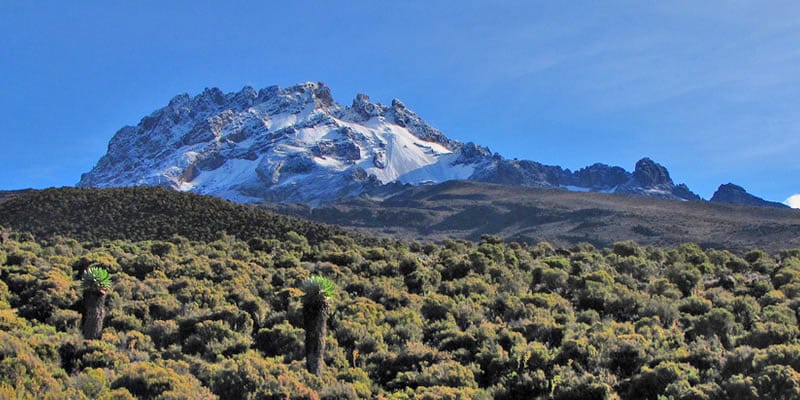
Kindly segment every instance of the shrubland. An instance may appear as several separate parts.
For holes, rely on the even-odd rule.
[[[57,399],[215,399],[530,399],[728,399],[797,398],[800,394],[800,348],[798,322],[800,303],[800,250],[785,250],[772,255],[758,249],[738,254],[686,244],[672,248],[645,247],[626,241],[601,250],[585,243],[565,250],[543,243],[531,246],[484,236],[478,243],[450,240],[437,244],[380,240],[364,241],[342,234],[308,236],[289,230],[278,237],[241,239],[224,233],[199,241],[176,235],[164,240],[78,240],[63,235],[45,238],[6,229],[0,237],[0,398]],[[336,285],[328,302],[324,352],[319,375],[306,370],[303,283],[313,276],[323,277]],[[113,284],[106,297],[104,325],[99,339],[85,340],[81,333],[81,274],[89,268],[103,268],[111,274]]]

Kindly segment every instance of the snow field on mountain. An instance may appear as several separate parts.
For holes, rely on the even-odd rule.
[[[341,121],[354,130],[373,137],[377,142],[382,144],[369,149],[371,154],[369,158],[363,158],[359,164],[368,174],[376,176],[383,184],[399,180],[405,182],[403,178],[405,175],[440,161],[439,155],[452,153],[448,149],[437,143],[425,141],[416,137],[405,128],[390,124],[379,118],[372,118],[362,125]],[[376,151],[385,151],[387,163],[383,169],[375,165],[372,158]],[[435,176],[420,177],[425,180],[437,180]]]

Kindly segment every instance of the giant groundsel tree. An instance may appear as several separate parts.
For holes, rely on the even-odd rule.
[[[85,339],[99,339],[103,328],[103,322],[105,315],[104,305],[106,296],[111,287],[111,278],[109,272],[102,268],[91,267],[84,271],[82,278],[84,312],[82,322],[82,332]]]
[[[303,311],[305,335],[306,363],[308,371],[316,375],[320,375],[325,347],[326,323],[326,319],[330,304],[330,300],[334,294],[335,288],[334,284],[329,280],[321,276],[314,275],[303,282],[302,289],[304,293],[303,300]]]

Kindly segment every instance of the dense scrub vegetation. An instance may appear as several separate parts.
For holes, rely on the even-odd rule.
[[[689,244],[674,248],[642,247],[627,241],[599,251],[588,244],[560,250],[543,243],[537,245],[507,244],[489,235],[477,243],[450,240],[438,245],[386,241],[364,244],[342,235],[312,239],[290,230],[247,240],[224,234],[198,242],[180,236],[154,241],[111,240],[84,242],[62,236],[38,239],[29,234],[4,231],[0,240],[0,398],[75,399],[280,399],[518,399],[541,398],[570,399],[784,399],[800,397],[800,348],[798,322],[800,303],[800,249],[769,255],[758,249],[739,255]],[[314,275],[325,277],[336,285],[329,300],[322,369],[319,376],[306,372],[302,283]],[[89,267],[106,269],[113,275],[113,287],[106,296],[105,324],[99,340],[83,340],[81,333],[81,274]]]
[[[325,239],[345,232],[339,228],[290,217],[281,216],[252,207],[230,202],[213,197],[180,192],[160,187],[135,187],[102,189],[66,187],[62,188],[16,193],[7,200],[0,202],[0,225],[20,231],[29,232],[41,238],[59,235],[86,241],[117,239],[134,241],[167,239],[177,234],[191,240],[212,241],[219,232],[225,232],[247,241],[254,237],[283,239],[287,232],[294,231],[313,241]]]

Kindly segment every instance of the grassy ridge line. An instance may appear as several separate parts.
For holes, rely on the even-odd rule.
[[[135,241],[167,239],[175,235],[183,236],[191,240],[204,241],[214,240],[218,233],[223,231],[244,240],[256,237],[265,238],[282,238],[290,231],[294,231],[306,237],[313,242],[324,240],[336,235],[350,235],[345,230],[296,218],[278,215],[249,206],[233,203],[213,197],[181,192],[155,187],[130,187],[109,189],[63,188],[28,191],[16,194],[0,204],[0,224],[17,230],[30,232],[38,237],[66,236],[81,240],[118,239]]]

